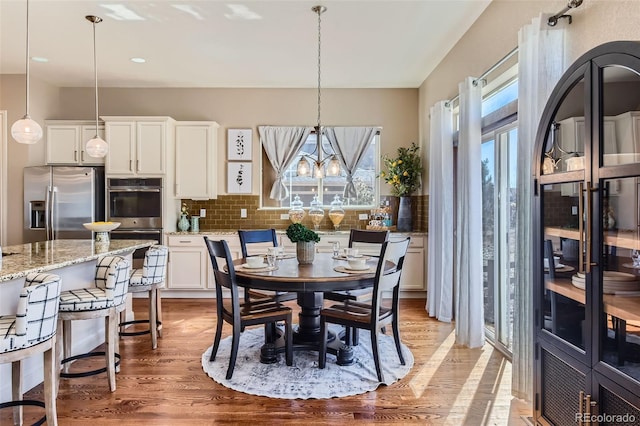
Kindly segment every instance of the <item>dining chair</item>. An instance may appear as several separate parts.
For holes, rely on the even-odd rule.
[[[321,339],[319,353],[319,368],[325,368],[326,362],[327,338],[327,323],[332,323],[354,328],[368,330],[371,335],[371,342],[374,361],[379,382],[384,382],[384,376],[380,364],[378,342],[378,331],[381,327],[391,324],[393,330],[395,345],[401,365],[406,364],[401,349],[399,330],[399,286],[405,258],[410,239],[408,236],[405,240],[397,241],[387,241],[383,243],[376,271],[371,302],[367,303],[352,301],[348,303],[337,304],[321,310],[320,318],[320,333]],[[386,292],[392,292],[392,297],[390,303],[382,298]],[[388,268],[388,262],[394,263],[395,267]]]
[[[259,244],[263,251],[263,253],[257,253],[261,255],[266,251],[265,247],[269,242],[272,247],[278,247],[276,229],[261,229],[259,230],[238,230],[238,234],[240,242],[242,255],[245,258],[255,254],[249,254],[248,244]],[[275,301],[283,302],[284,301],[295,300],[298,295],[294,292],[276,292],[260,291],[253,289],[245,289],[245,301],[249,301],[251,298],[258,299],[271,298]]]
[[[389,231],[366,230],[351,229],[348,245],[349,248],[360,248],[366,250],[366,252],[374,252],[379,257],[382,244],[388,240],[389,236]],[[356,290],[328,292],[323,295],[326,300],[337,301],[346,303],[349,301],[363,301],[370,300],[372,296],[372,292],[370,288]],[[345,330],[345,342],[350,345],[358,345],[358,334],[357,329],[351,330],[348,326]]]
[[[23,425],[23,405],[45,407],[45,416],[35,424],[43,424],[46,417],[47,425],[57,425],[56,403],[57,383],[56,375],[58,370],[55,360],[55,348],[61,279],[56,275],[40,273],[27,274],[24,286],[20,294],[16,314],[0,316],[0,364],[9,363],[13,364],[11,378],[4,377],[3,382],[10,380],[12,387],[12,401],[0,403],[0,408],[13,407],[14,412],[13,423]],[[22,390],[22,361],[40,353],[44,356],[44,402],[36,400],[24,400]]]
[[[232,325],[232,342],[230,358],[226,376],[227,380],[232,378],[237,356],[241,331],[247,326],[262,324],[266,326],[274,324],[279,321],[284,321],[285,329],[285,350],[286,364],[291,367],[293,356],[292,325],[292,310],[276,301],[270,298],[253,300],[240,303],[238,288],[233,262],[226,240],[214,241],[204,236],[205,244],[208,250],[214,273],[216,293],[216,310],[217,320],[215,336],[210,358],[210,362],[215,361],[221,337],[223,323],[226,322]],[[231,299],[223,299],[223,289],[230,290]],[[219,267],[219,260],[227,263],[226,271]]]

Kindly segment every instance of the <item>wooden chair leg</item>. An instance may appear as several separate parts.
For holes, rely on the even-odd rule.
[[[156,311],[157,321],[156,325],[158,334],[157,332],[158,337],[162,338],[162,312],[161,293],[161,289],[157,287],[156,292]]]
[[[326,322],[325,318],[321,316],[320,325],[320,341],[319,354],[318,365],[320,369],[324,369],[326,364],[327,337],[327,329]]]
[[[126,309],[125,309],[121,311],[119,315],[119,329],[120,333],[124,333],[126,331],[126,327],[124,324],[126,321]],[[122,338],[122,336],[119,337]]]
[[[105,358],[107,371],[107,375],[111,392],[116,391],[115,362],[115,346],[117,342],[117,325],[115,308],[113,308],[111,313],[105,318],[105,344],[106,342]]]
[[[156,315],[157,301],[157,293],[155,288],[149,290],[149,324],[151,336],[152,348],[154,351],[157,347],[157,319]]]
[[[47,424],[51,426],[57,426],[56,390],[56,376],[57,372],[56,357],[55,335],[52,342],[52,347],[48,350],[44,352],[44,399]]]
[[[222,318],[219,316],[217,320],[216,331],[214,339],[214,343],[212,349],[212,350],[209,361],[211,362],[215,361],[221,338],[221,337],[223,322]]]
[[[379,382],[383,383],[384,379],[380,363],[378,343],[377,328],[373,328],[371,331],[371,340],[373,356],[377,375]]]
[[[400,361],[401,365],[405,365],[405,361],[402,353],[401,346],[401,342],[399,333],[398,320],[397,315],[394,315],[394,318],[392,322],[392,327],[394,338],[395,344]]]
[[[290,313],[286,320],[285,324],[286,328],[285,333],[286,331],[286,365],[291,366],[293,362],[293,347],[292,324],[292,318]]]
[[[231,379],[233,374],[234,369],[238,351],[240,335],[240,326],[234,323],[233,327],[232,344],[230,357],[229,364],[226,376],[227,380]]]
[[[355,346],[359,345],[359,329],[357,328],[353,328],[352,335],[352,345]]]
[[[63,323],[63,329],[62,327],[63,333],[63,360],[71,356],[71,337],[72,339],[71,330],[71,320],[64,320]],[[70,363],[65,363],[63,366],[63,373],[69,373],[69,369]]]
[[[13,361],[12,364],[12,401],[21,401],[23,398],[21,383],[22,385],[21,376],[21,361]],[[23,425],[23,406],[15,406],[13,408],[14,424]]]

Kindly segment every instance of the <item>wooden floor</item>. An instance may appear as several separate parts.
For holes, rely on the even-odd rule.
[[[510,396],[511,364],[487,343],[483,349],[471,350],[454,345],[454,326],[429,319],[424,309],[424,300],[406,299],[401,301],[401,333],[403,341],[411,350],[416,362],[408,376],[392,385],[363,395],[326,400],[284,400],[253,396],[228,389],[210,379],[201,368],[201,354],[212,344],[215,321],[214,301],[210,299],[163,299],[164,335],[155,351],[150,349],[149,336],[127,337],[121,340],[122,369],[117,376],[117,391],[109,392],[106,374],[78,379],[62,379],[57,406],[59,425],[117,425],[142,424],[165,425],[206,425],[219,423],[242,424],[351,424],[355,423],[449,425],[526,425],[520,416],[531,414],[528,405]],[[134,299],[134,309],[139,317],[146,317],[146,299]],[[0,425],[11,425],[11,408],[0,412]],[[42,385],[27,393],[26,398],[42,399]],[[32,422],[36,419],[34,409],[28,409],[26,422]],[[230,326],[224,325],[225,336],[230,333]],[[98,365],[98,361],[77,361],[89,364]]]

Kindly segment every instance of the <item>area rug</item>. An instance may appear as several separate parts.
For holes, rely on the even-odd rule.
[[[328,354],[325,369],[318,369],[318,353],[314,351],[295,351],[292,367],[286,366],[284,354],[280,354],[278,362],[271,364],[263,364],[259,362],[260,348],[264,342],[264,328],[246,329],[241,335],[238,354],[233,377],[229,380],[225,379],[230,354],[231,336],[221,340],[215,362],[209,362],[212,346],[208,348],[202,356],[202,365],[205,372],[215,381],[226,387],[249,394],[284,399],[319,399],[362,394],[376,389],[382,383],[378,382],[372,355],[369,332],[360,330],[360,344],[353,348],[356,361],[352,366],[340,366],[336,364],[335,356]],[[408,374],[415,362],[410,350],[403,343],[402,350],[406,365],[400,364],[392,336],[379,334],[380,357],[386,385],[390,385]]]

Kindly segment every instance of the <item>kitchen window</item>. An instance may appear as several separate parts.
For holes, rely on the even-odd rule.
[[[310,176],[297,176],[296,169],[302,153],[316,159],[316,133],[311,133],[307,138],[299,153],[286,171],[283,181],[289,192],[289,196],[282,200],[274,200],[269,198],[270,191],[275,179],[275,173],[263,149],[262,152],[262,207],[271,208],[289,208],[294,196],[299,195],[305,207],[309,206],[315,194],[323,205],[328,206],[336,194],[342,199],[343,193],[346,183],[346,173],[342,168],[340,176],[319,178],[313,177],[313,170]],[[358,194],[356,198],[344,199],[344,207],[363,208],[370,208],[374,206],[379,197],[378,173],[380,158],[379,140],[381,135],[376,134],[368,148],[353,177]],[[322,145],[326,152],[333,153],[328,141],[323,135]],[[322,153],[324,159],[326,154]]]

